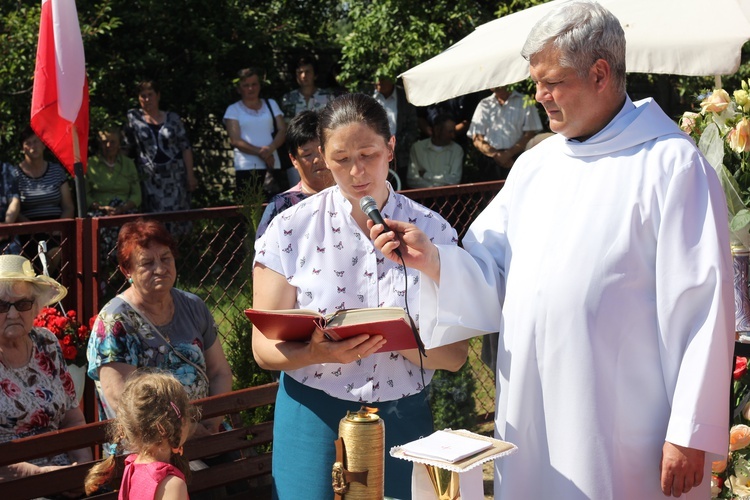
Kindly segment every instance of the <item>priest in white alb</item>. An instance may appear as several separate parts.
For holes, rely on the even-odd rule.
[[[536,499],[650,500],[667,497],[710,499],[710,463],[726,455],[728,446],[729,398],[734,332],[732,269],[725,198],[716,174],[692,142],[650,98],[633,103],[625,92],[625,38],[620,22],[599,4],[576,0],[553,11],[533,28],[521,53],[529,62],[537,100],[546,110],[554,136],[519,157],[502,190],[470,227],[461,247],[435,246],[414,225],[387,219],[391,232],[370,224],[376,247],[393,260],[398,247],[408,265],[422,271],[420,322],[431,335],[424,340],[428,348],[499,330],[496,437],[515,443],[519,452],[496,462],[495,498],[501,500]]]

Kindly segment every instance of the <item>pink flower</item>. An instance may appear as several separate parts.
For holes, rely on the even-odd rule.
[[[75,385],[71,376],[69,372],[65,372],[62,377],[61,380],[63,384],[63,387],[67,395],[75,395]]]
[[[743,117],[728,134],[727,138],[730,148],[735,152],[740,153],[750,151],[750,122],[747,118]]]
[[[730,430],[730,451],[734,451],[742,449],[750,445],[750,428],[746,425],[741,424],[733,426]]]
[[[700,103],[703,113],[709,112],[720,113],[727,109],[731,99],[725,89],[715,89],[709,96]]]
[[[0,389],[9,397],[15,397],[19,395],[21,391],[19,386],[13,382],[7,379],[2,379],[4,380],[0,380]]]
[[[695,130],[696,126],[696,120],[700,114],[692,112],[685,112],[681,118],[679,125],[682,130],[687,133],[690,134]]]
[[[54,368],[54,364],[47,354],[43,352],[35,352],[35,358],[40,370],[44,373],[48,375],[52,375]]]
[[[720,460],[712,462],[711,471],[715,474],[719,474],[723,473],[726,469],[727,465],[727,458],[725,457],[721,460]]]
[[[49,426],[50,421],[49,417],[44,410],[38,409],[28,420],[26,424],[18,427],[18,430],[22,432],[27,432],[35,429],[47,427]]]

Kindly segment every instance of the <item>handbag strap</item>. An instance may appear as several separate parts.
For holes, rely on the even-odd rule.
[[[144,323],[148,325],[156,336],[182,361],[194,368],[206,382],[210,388],[210,382],[206,373],[201,367],[187,358],[181,353],[175,349],[173,345],[166,339],[155,325],[137,308],[121,294],[118,297],[130,307],[133,311],[137,313]],[[140,336],[140,328],[138,331]]]
[[[271,108],[269,100],[265,97],[264,100],[271,116],[273,127],[273,137],[274,135],[274,138],[278,131],[277,125],[275,119],[272,108]]]

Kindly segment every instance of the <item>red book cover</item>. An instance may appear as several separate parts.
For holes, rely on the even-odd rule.
[[[343,310],[327,316],[322,315],[314,311],[297,309],[285,310],[268,310],[246,309],[245,314],[257,329],[266,337],[273,340],[296,341],[309,341],[317,325],[321,327],[330,339],[336,341],[341,340],[365,333],[372,335],[379,334],[384,336],[388,342],[377,352],[386,352],[417,348],[417,344],[406,313],[402,308],[391,307],[387,308],[368,308]]]

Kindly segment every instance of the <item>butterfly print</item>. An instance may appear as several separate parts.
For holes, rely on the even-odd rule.
[[[369,376],[367,377],[366,378],[366,382],[370,382],[374,380],[374,377],[373,376]]]
[[[292,251],[292,245],[290,242],[287,247],[282,250],[283,251],[286,253],[291,253]]]
[[[355,232],[354,235],[357,240],[360,240],[361,238],[361,233],[357,232]]]
[[[339,305],[335,307],[335,309],[340,310],[345,309],[345,302],[341,301],[343,302]]]
[[[413,283],[414,285],[418,284],[419,280],[419,275],[415,275],[414,277],[413,275]]]
[[[399,297],[401,297],[405,296],[406,291],[404,290],[394,290]]]
[[[358,402],[360,403],[364,403],[367,401],[365,400],[361,397],[360,396]]]
[[[302,383],[304,384],[308,379],[310,377],[306,376],[304,377],[303,378]]]
[[[304,266],[306,262],[306,258],[304,257],[302,257],[299,262],[299,266],[302,267]]]
[[[388,380],[387,378],[387,384],[391,387],[395,386],[394,385],[394,384],[393,380],[389,378]]]
[[[325,315],[327,311],[327,308],[318,308],[318,313],[322,315]]]
[[[373,372],[375,372],[377,368],[378,364],[376,362],[373,367]]]
[[[397,202],[397,206],[399,209],[403,208],[402,202],[400,201]]]
[[[385,259],[385,257],[379,258],[376,257],[376,263],[379,265],[383,264]]]
[[[341,375],[342,373],[342,368],[340,367],[335,371],[331,372],[331,374],[337,377]]]
[[[328,211],[329,216],[332,218],[336,217],[337,216],[337,212]]]
[[[315,378],[320,379],[322,377],[323,373],[319,373],[316,371],[314,375]]]
[[[373,392],[377,390],[379,390],[380,386],[380,385],[379,381],[378,383],[374,384],[372,389],[373,391]]]
[[[282,219],[286,221],[290,220],[291,218],[291,214],[287,214],[289,215],[282,215]]]
[[[413,372],[412,370],[408,370],[408,375],[411,377],[413,377]]]
[[[283,230],[284,235],[287,236],[288,236],[292,235],[293,231],[293,229],[289,229],[291,230]]]
[[[418,383],[417,386],[417,390],[420,391],[424,388],[423,387],[421,383]]]
[[[398,360],[399,356],[399,354],[395,352],[391,352],[389,358],[391,360]]]
[[[384,303],[385,302],[380,302],[378,306],[379,307],[383,307]]]
[[[313,211],[311,215],[314,217],[318,212],[319,214],[320,209],[317,209]]]
[[[291,282],[294,277],[294,275],[290,275],[290,276],[286,278],[288,282],[290,282],[291,284]]]
[[[451,240],[452,243],[458,244],[459,241],[458,238],[454,237],[452,237]]]
[[[357,297],[358,298],[360,302],[364,302],[364,295],[360,294],[358,294]]]
[[[311,291],[307,291],[306,293],[305,291],[305,296],[310,299],[312,299],[313,295]]]
[[[346,287],[338,287],[337,285],[337,292],[340,293],[346,293]]]
[[[353,266],[357,265],[358,261],[358,257],[353,257],[352,260],[352,266]]]
[[[354,384],[352,383],[348,384],[346,384],[345,388],[347,393],[350,393],[354,386]]]
[[[341,270],[343,271],[334,270],[334,274],[335,273],[337,277],[343,277],[345,271]]]
[[[416,224],[417,220],[417,218],[408,218],[408,222],[412,224]]]
[[[321,271],[321,269],[316,269],[314,267],[312,273],[315,275],[319,275]]]
[[[385,278],[386,274],[385,272],[384,272],[380,274],[377,279],[380,281],[381,280]]]
[[[441,230],[444,231],[447,227],[447,222],[446,224],[445,222],[441,224]]]
[[[266,254],[266,250],[264,249],[263,249],[257,253],[261,254],[259,255],[264,255]]]
[[[374,273],[373,272],[369,272],[365,271],[364,274],[365,277],[369,279],[370,278],[372,277]]]
[[[360,359],[359,358],[356,362],[357,365],[360,366],[361,366],[362,360]]]
[[[404,266],[400,264],[396,266],[396,270],[399,272],[403,272],[404,268]]]
[[[434,243],[434,237],[430,237],[430,241]]]
[[[332,227],[333,234],[334,233],[339,233],[341,232],[341,228],[340,227],[336,228],[338,227]]]
[[[320,247],[316,245],[316,249],[318,253],[325,253],[325,247]]]
[[[338,244],[334,245],[335,248],[340,250],[344,248],[343,244],[344,243],[340,241]]]
[[[428,212],[425,216],[427,218],[432,218],[434,217],[432,212]]]

